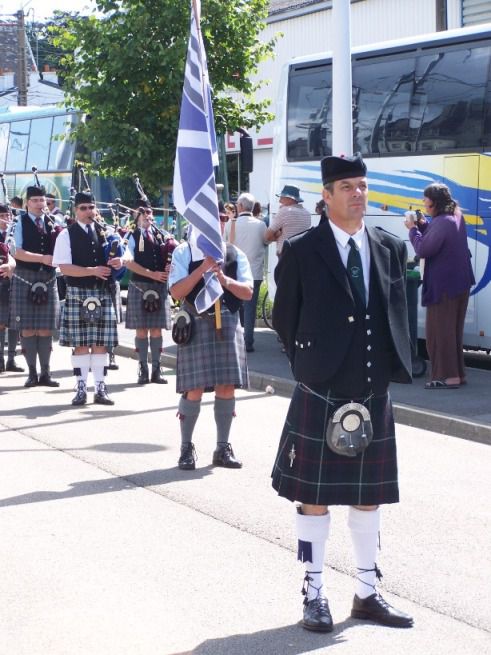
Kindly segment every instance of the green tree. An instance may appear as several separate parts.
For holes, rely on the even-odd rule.
[[[184,0],[97,0],[97,7],[103,17],[76,17],[67,15],[51,28],[52,44],[65,53],[60,62],[67,105],[80,109],[88,118],[78,126],[76,136],[88,150],[101,152],[97,167],[101,174],[126,178],[137,170],[146,188],[153,192],[163,185],[172,183],[174,158],[190,21],[190,3]],[[259,35],[267,15],[268,0],[203,0],[201,26],[207,53],[217,132],[259,126],[272,119],[268,109],[269,101],[256,101],[253,95],[258,86],[250,80],[259,63],[272,52],[274,40],[267,43],[261,42]]]

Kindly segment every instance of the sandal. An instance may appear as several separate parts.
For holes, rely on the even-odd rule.
[[[423,387],[428,390],[441,389],[458,389],[460,386],[460,384],[449,384],[442,380],[433,380],[424,384],[426,385]]]

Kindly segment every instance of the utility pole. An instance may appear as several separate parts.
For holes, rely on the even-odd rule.
[[[18,106],[27,106],[27,68],[26,45],[26,37],[24,15],[23,10],[19,10],[16,15],[17,17],[17,35],[18,53],[17,72]]]

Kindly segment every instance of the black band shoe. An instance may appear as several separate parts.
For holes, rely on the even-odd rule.
[[[243,463],[236,459],[230,442],[225,444],[217,447],[213,454],[213,459],[212,461],[213,465],[228,468],[241,468]]]
[[[114,400],[110,399],[108,395],[106,386],[104,382],[98,382],[96,388],[96,392],[94,396],[94,404],[110,405],[114,405]]]
[[[166,384],[169,382],[162,375],[161,368],[159,367],[152,370],[151,381],[153,383],[162,384]]]
[[[24,368],[17,365],[14,359],[8,359],[6,365],[5,370],[11,372],[24,372]]]
[[[327,599],[323,596],[320,596],[310,601],[304,599],[304,605],[302,626],[307,630],[323,632],[331,632],[333,629],[333,622]]]
[[[51,375],[50,375],[49,371],[45,371],[40,374],[38,382],[38,386],[56,387],[60,387],[60,383],[52,379]]]
[[[139,385],[143,385],[149,383],[149,373],[148,364],[140,362],[138,372],[138,379],[137,381]]]
[[[380,624],[393,627],[408,628],[413,626],[413,618],[410,616],[396,609],[383,599],[380,594],[375,593],[364,599],[360,599],[356,594],[354,597],[351,615],[353,618],[370,620]]]
[[[29,366],[29,376],[23,386],[27,388],[37,386],[38,382],[38,377],[37,372],[35,367],[31,366]]]
[[[87,390],[86,383],[81,380],[77,382],[77,389],[76,394],[71,402],[72,405],[77,406],[85,405],[87,402]]]
[[[178,465],[179,469],[184,470],[195,470],[197,457],[194,445],[191,441],[181,446],[181,453],[180,457],[178,461]]]

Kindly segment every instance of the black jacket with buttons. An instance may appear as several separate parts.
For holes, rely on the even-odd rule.
[[[277,286],[273,310],[273,325],[285,346],[295,379],[309,385],[323,384],[340,378],[346,387],[345,363],[353,359],[350,350],[357,344],[361,318],[329,222],[325,222],[285,242],[281,258],[275,271],[275,278]],[[411,382],[411,360],[405,284],[407,251],[403,241],[378,228],[367,228],[370,250],[371,284],[373,278],[377,280],[379,301],[373,321],[384,326],[384,337],[392,342],[387,345],[388,359],[388,380],[405,383]],[[360,366],[367,366],[364,356],[360,361]]]

